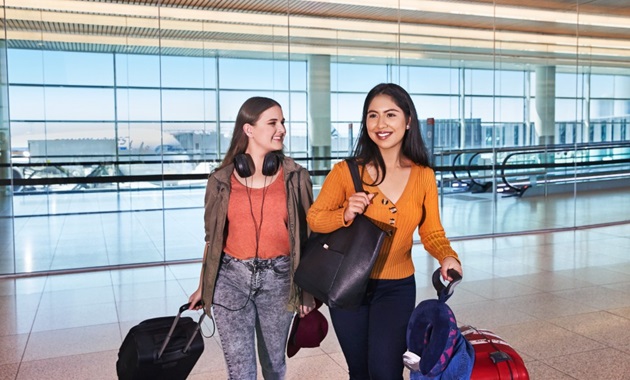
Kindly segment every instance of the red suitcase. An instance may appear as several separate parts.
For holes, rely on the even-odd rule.
[[[460,330],[462,334],[471,344],[475,351],[475,360],[471,377],[471,380],[490,380],[498,379],[502,380],[506,379],[513,380],[528,380],[529,376],[528,372],[520,355],[506,342],[494,333],[488,330],[480,329],[470,326],[461,326]]]

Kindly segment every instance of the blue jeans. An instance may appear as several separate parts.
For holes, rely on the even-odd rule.
[[[357,309],[352,310],[331,308],[330,313],[333,325],[348,366],[350,379],[355,380],[394,380],[403,378],[403,365],[402,356],[407,349],[406,338],[406,330],[409,319],[415,307],[415,297],[416,289],[414,276],[398,280],[370,280],[367,292],[362,305]]]
[[[284,379],[286,371],[285,353],[289,329],[293,314],[287,308],[290,286],[290,257],[284,256],[266,260],[258,260],[256,265],[254,260],[238,260],[224,253],[216,282],[213,304],[213,309],[230,380],[255,380],[257,372],[255,340],[257,341],[258,353],[264,379],[271,380]]]

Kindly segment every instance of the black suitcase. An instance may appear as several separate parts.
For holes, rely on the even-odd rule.
[[[123,342],[119,351],[116,367],[119,380],[182,380],[186,379],[205,348],[203,338],[199,332],[205,313],[200,318],[198,323],[189,317],[180,317],[183,311],[188,310],[190,303],[180,307],[178,314],[174,317],[164,317],[145,320],[130,329]]]

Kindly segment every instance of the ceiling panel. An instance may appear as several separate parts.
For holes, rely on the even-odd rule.
[[[348,57],[369,61],[394,57],[411,62],[415,60],[437,60],[461,58],[488,62],[487,55],[506,64],[565,63],[581,59],[595,66],[630,67],[630,8],[627,0],[530,0],[525,8],[519,0],[438,1],[434,0],[400,0],[394,3],[385,0],[137,0],[5,0],[7,20],[2,19],[2,27],[6,26],[9,46],[24,46],[31,42],[50,48],[62,46],[93,51],[106,50],[140,52],[160,48],[163,54],[174,54],[201,50],[197,55],[209,52],[228,52],[232,55],[275,54],[289,51],[293,54],[332,54],[342,60]]]

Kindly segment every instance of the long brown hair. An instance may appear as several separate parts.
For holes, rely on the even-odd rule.
[[[230,146],[221,164],[216,170],[218,170],[228,165],[233,163],[235,156],[245,152],[248,146],[249,138],[244,132],[243,127],[246,124],[255,124],[259,119],[262,113],[275,106],[281,107],[279,103],[271,98],[263,97],[253,97],[248,99],[247,99],[239,109],[235,123]]]

